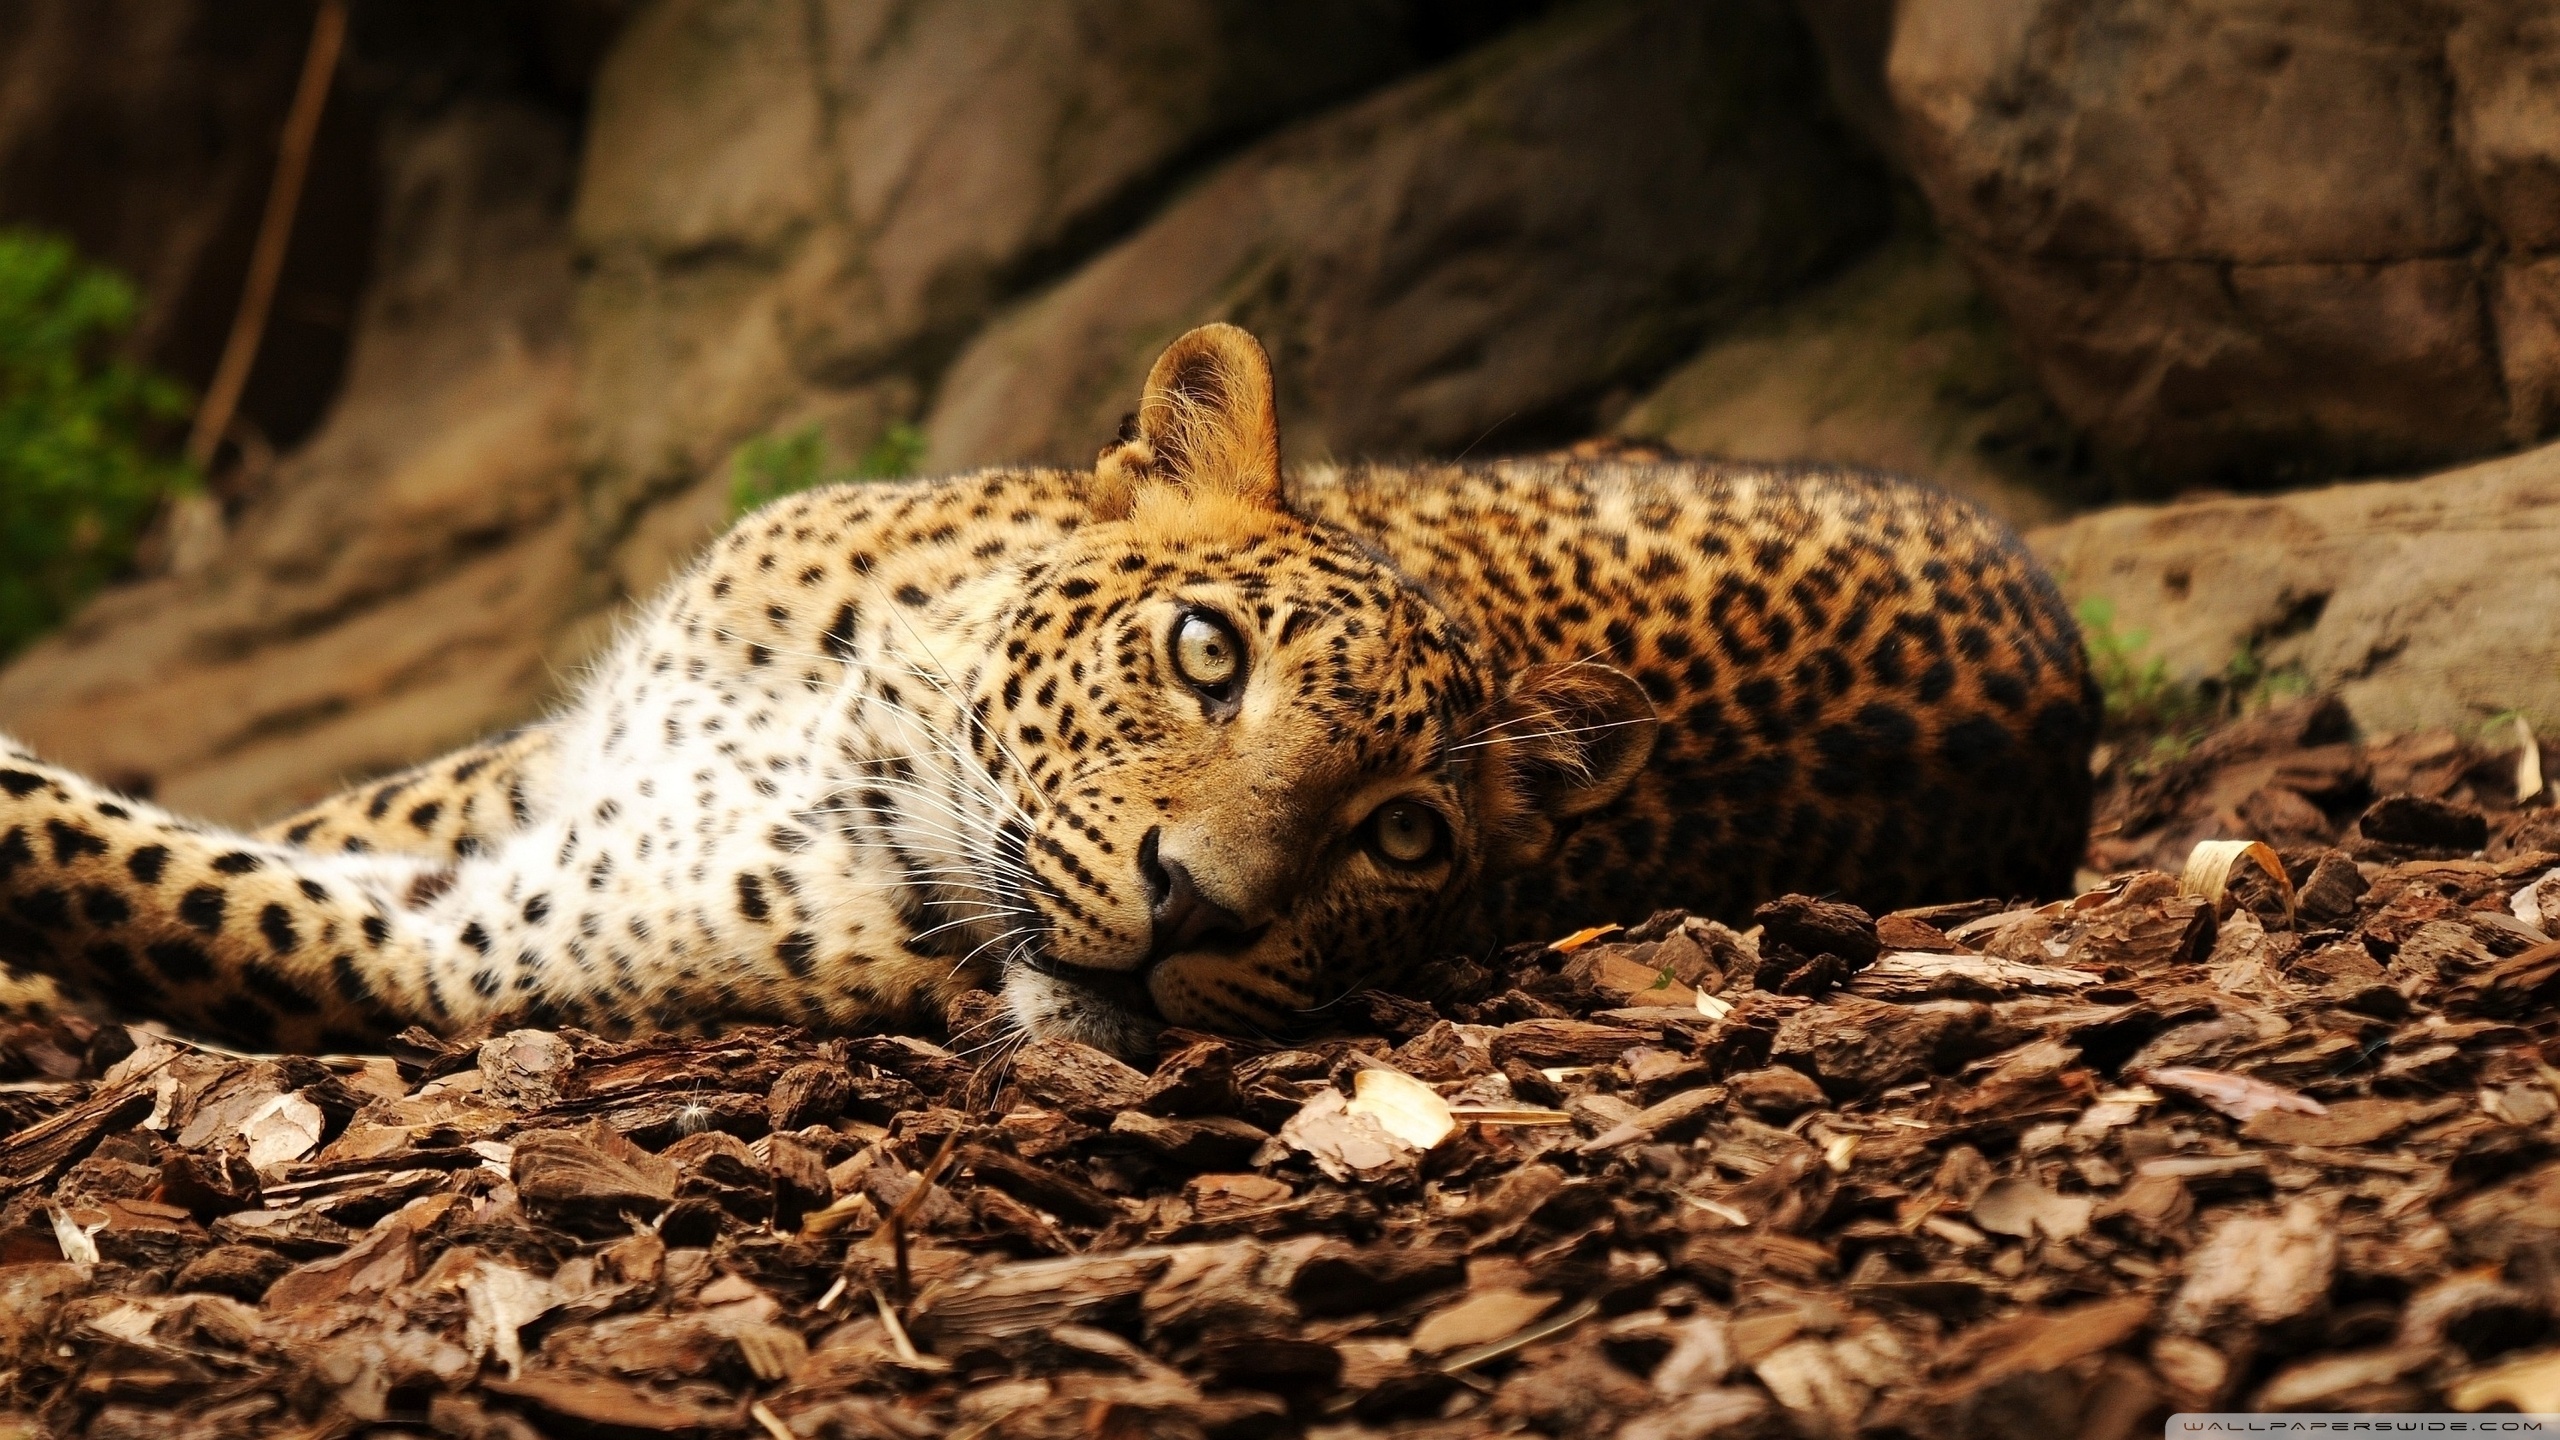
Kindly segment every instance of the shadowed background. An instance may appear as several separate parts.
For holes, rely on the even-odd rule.
[[[2560,19],[2525,1],[2195,5],[2166,0],[1502,0],[1076,0],[536,0],[355,5],[258,364],[208,481],[222,524],[188,544],[146,542],[137,571],[0,672],[0,722],[52,756],[212,817],[250,819],[538,712],[614,622],[728,517],[745,463],[776,452],[873,474],[1023,460],[1089,463],[1164,340],[1211,318],[1249,325],[1275,354],[1290,457],[1507,452],[1619,433],[1714,455],[1869,462],[1930,476],[2026,524],[2202,488],[2259,492],[2517,452],[2560,428]],[[2369,726],[2468,723],[2513,707],[2560,724],[2560,663],[2542,620],[2560,603],[2560,459],[2533,450],[2447,480],[2105,511],[2036,536],[2076,590],[2106,598],[2185,675],[2246,655],[2341,688]],[[62,232],[141,289],[130,354],[202,390],[231,319],[315,7],[306,0],[0,0],[0,221]]]

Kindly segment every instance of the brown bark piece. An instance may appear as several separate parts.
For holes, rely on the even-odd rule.
[[[822,1062],[806,1062],[789,1067],[775,1080],[767,1096],[767,1121],[775,1131],[797,1130],[810,1125],[830,1122],[843,1114],[853,1089],[843,1067]]]
[[[516,1137],[509,1174],[525,1201],[567,1209],[644,1210],[673,1200],[680,1173],[676,1164],[645,1151],[601,1125],[592,1124],[581,1131],[539,1130]]]
[[[1808,958],[1826,953],[1835,955],[1855,969],[1870,963],[1881,950],[1875,922],[1865,911],[1844,902],[1790,894],[1758,906],[1751,919],[1763,928],[1763,949],[1773,942]]]
[[[1202,1039],[1165,1054],[1148,1080],[1137,1106],[1152,1116],[1177,1117],[1234,1113],[1239,1103],[1234,1053],[1224,1042]]]
[[[1535,1019],[1504,1027],[1493,1041],[1489,1051],[1497,1067],[1516,1061],[1538,1068],[1604,1064],[1635,1047],[1656,1042],[1659,1033],[1569,1019]]]
[[[1171,1166],[1184,1171],[1203,1171],[1229,1168],[1248,1160],[1270,1137],[1266,1132],[1233,1117],[1209,1116],[1194,1120],[1166,1120],[1138,1111],[1126,1111],[1114,1120],[1110,1133],[1132,1139]]]
[[[1137,1108],[1148,1091],[1148,1077],[1116,1058],[1070,1040],[1049,1038],[1031,1041],[1016,1051],[1011,1061],[1012,1082],[1029,1097],[1090,1123],[1107,1126],[1120,1111]]]

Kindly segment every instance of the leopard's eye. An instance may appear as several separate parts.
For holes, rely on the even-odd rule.
[[[1197,611],[1184,614],[1176,623],[1171,649],[1175,666],[1184,679],[1195,687],[1214,694],[1228,690],[1240,675],[1244,664],[1241,647],[1231,628],[1213,616]]]
[[[1369,827],[1371,844],[1380,855],[1396,864],[1408,866],[1419,865],[1433,858],[1442,847],[1445,827],[1441,817],[1429,807],[1412,801],[1395,801],[1380,807],[1372,816]]]

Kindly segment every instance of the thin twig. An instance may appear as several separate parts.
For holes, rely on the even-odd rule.
[[[900,1307],[912,1304],[913,1296],[905,1225],[921,1207],[924,1200],[955,1149],[961,1132],[955,1128],[946,1138],[920,1174],[917,1186],[891,1210],[886,1222],[892,1243]]]
[[[235,412],[262,341],[308,171],[309,160],[347,25],[346,0],[322,0],[315,20],[300,79],[282,134],[279,154],[238,307],[224,349],[192,425],[184,454],[199,473],[207,468]]]
[[[910,1336],[885,1296],[875,1286],[871,1292],[878,1315],[897,1355],[902,1360],[910,1364],[919,1363],[921,1356]]]
[[[775,1440],[799,1440],[796,1435],[763,1401],[759,1400],[752,1403],[749,1408],[750,1416]]]

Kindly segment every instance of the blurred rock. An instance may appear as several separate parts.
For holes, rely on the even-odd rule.
[[[641,7],[605,52],[585,133],[555,101],[583,93],[593,61],[560,54],[562,75],[507,76],[557,49],[599,48],[622,19],[614,0],[556,0],[447,18],[476,51],[416,15],[359,12],[346,65],[361,104],[333,102],[324,153],[341,127],[370,146],[378,90],[398,91],[371,170],[340,178],[319,158],[313,193],[379,183],[380,227],[345,375],[319,432],[281,462],[199,567],[116,589],[0,674],[0,724],[64,761],[208,819],[257,819],[528,717],[603,634],[616,601],[652,589],[726,518],[730,450],[765,429],[816,420],[854,451],[903,418],[962,335],[998,303],[1125,229],[1207,153],[1509,23],[1519,2],[1454,10],[1429,0],[1264,7],[1227,0],[1118,0],[1081,6],[902,6],[839,0],[816,9],[691,0]],[[21,205],[50,195],[63,126],[80,120],[79,176],[96,169],[97,115],[158,138],[170,127],[151,90],[172,69],[202,82],[207,36],[152,6],[128,20],[50,4],[0,16],[0,63],[0,192]],[[192,179],[128,216],[97,239],[152,287],[219,280],[204,368],[220,344],[265,178],[271,120],[258,114],[256,146],[199,175],[154,149],[146,173]],[[289,92],[307,14],[232,40],[258,53],[200,106],[241,127],[275,80]],[[292,268],[258,376],[290,361],[298,272]],[[368,246],[306,218],[294,244],[366,262]],[[204,246],[225,205],[244,212],[237,253]]]
[[[995,307],[1131,226],[1206,153],[1429,58],[1424,0],[1262,6],[1230,0],[1118,0],[1018,6],[830,0],[809,10],[745,0],[670,0],[636,18],[601,71],[575,219],[585,360],[580,399],[596,486],[594,544],[613,549],[617,583],[641,593],[725,519],[726,457],[737,444],[768,428],[818,422],[850,454],[914,414],[940,365]]]
[[[205,569],[112,589],[0,673],[0,722],[50,755],[188,812],[234,821],[272,814],[332,789],[342,778],[395,767],[526,715],[549,689],[559,633],[579,594],[570,259],[561,226],[572,166],[570,126],[546,112],[494,100],[463,103],[385,138],[386,225],[343,388],[318,434],[284,462]]]
[[[1617,421],[1617,433],[1690,453],[1742,460],[1809,460],[1858,465],[1928,478],[2019,525],[2051,521],[2091,490],[2076,438],[2029,373],[1998,316],[1955,254],[1934,236],[1907,234],[1885,245],[1840,274],[1758,312],[1712,338]]]
[[[2204,497],[2161,506],[2121,507],[2031,532],[2028,539],[2075,600],[2096,596],[2111,604],[2119,637],[2141,635],[2178,681],[2218,676],[2244,651],[2269,670],[2298,666],[2314,690],[2335,691],[2371,734],[2449,726],[2468,731],[2501,711],[2523,711],[2545,735],[2560,725],[2560,670],[2554,669],[2550,616],[2560,612],[2560,446],[2551,446],[2425,479],[2343,485],[2268,498]]]
[[[2264,481],[2441,463],[2536,438],[2560,421],[2560,149],[2551,77],[2560,64],[2560,17],[2530,0],[2431,8],[2368,0],[2333,6],[2266,0],[2200,9],[2170,0],[2034,0],[1995,8],[1954,0],[1904,0],[1884,64],[1901,153],[1936,213],[2015,328],[2020,346],[2058,407],[2103,445],[2163,478]]]
[[[1219,318],[1252,328],[1273,352],[1293,455],[1303,458],[1508,446],[1582,434],[1716,325],[1815,274],[1880,229],[1885,209],[1881,181],[1818,110],[1816,65],[1788,14],[1756,3],[1710,7],[1646,0],[1576,7],[1427,74],[1275,137],[1217,170],[1129,238],[974,338],[945,375],[926,425],[932,469],[1027,457],[1083,464],[1112,436],[1158,347],[1187,326]]]

